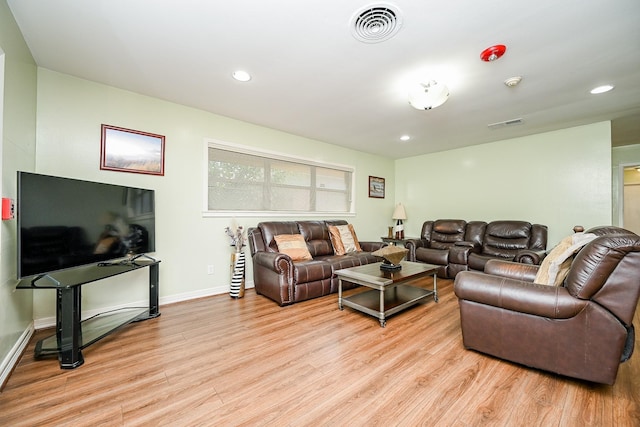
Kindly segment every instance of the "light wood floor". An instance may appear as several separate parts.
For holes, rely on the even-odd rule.
[[[38,331],[0,396],[0,426],[86,426],[109,425],[233,426],[240,425],[302,426],[472,426],[640,426],[640,350],[620,368],[615,386],[593,385],[526,368],[463,349],[457,304],[451,281],[439,280],[440,303],[430,301],[390,318],[383,329],[375,318],[347,309],[339,312],[336,294],[282,308],[249,289],[244,299],[234,300],[224,295],[161,307],[162,317],[130,325],[85,350],[85,364],[76,370],[61,370],[56,359],[33,361],[34,342],[52,331]],[[640,328],[638,311],[634,323]]]

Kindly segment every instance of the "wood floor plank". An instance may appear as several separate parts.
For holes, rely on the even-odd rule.
[[[37,331],[0,396],[0,426],[145,426],[149,425],[202,426],[272,425],[277,426],[466,426],[489,425],[563,426],[640,426],[640,357],[638,353],[621,366],[615,386],[595,385],[527,368],[464,349],[461,336],[458,304],[451,281],[438,279],[439,303],[429,300],[389,318],[384,329],[375,318],[348,308],[339,311],[336,294],[282,307],[250,290],[239,301],[222,295],[162,306],[160,318],[131,324],[84,350],[85,364],[76,370],[60,370],[57,359],[34,360],[33,353],[35,342],[52,331]],[[430,278],[414,283],[428,289],[433,285]],[[634,323],[639,325],[638,310]],[[355,288],[346,294],[361,292]]]

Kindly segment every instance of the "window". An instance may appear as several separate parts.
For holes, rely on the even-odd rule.
[[[272,214],[301,213],[316,214],[336,213],[347,214],[353,212],[353,168],[346,166],[327,164],[310,160],[284,156],[216,142],[207,141],[207,180],[206,211],[211,214],[248,213]]]

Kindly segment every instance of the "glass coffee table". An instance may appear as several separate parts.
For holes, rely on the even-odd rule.
[[[419,303],[432,295],[435,302],[438,302],[437,289],[437,279],[436,274],[438,266],[434,265],[407,261],[401,261],[402,269],[395,271],[380,270],[381,263],[377,263],[338,270],[335,273],[339,280],[338,295],[338,304],[340,311],[346,306],[378,318],[381,327],[385,327],[387,317]],[[355,294],[347,297],[343,297],[343,281],[349,282],[370,288],[371,290]],[[433,275],[433,289],[425,289],[407,284],[407,282],[429,275]]]

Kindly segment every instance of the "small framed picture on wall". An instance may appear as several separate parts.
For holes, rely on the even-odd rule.
[[[385,198],[385,179],[380,177],[369,176],[369,197],[374,198]]]
[[[136,173],[158,175],[164,175],[164,154],[165,136],[102,124],[101,133],[101,158],[100,169]]]

